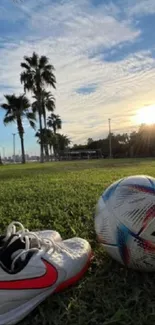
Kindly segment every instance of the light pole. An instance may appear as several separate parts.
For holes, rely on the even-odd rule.
[[[0,146],[1,150],[0,148],[0,157],[4,159],[5,157],[5,147]]]
[[[5,147],[3,147],[3,159],[5,159]]]
[[[110,118],[108,119],[109,125],[109,157],[112,158],[112,149],[111,136],[111,119]]]
[[[16,133],[11,134],[13,135],[13,154],[14,164],[16,160],[15,157],[15,139]]]

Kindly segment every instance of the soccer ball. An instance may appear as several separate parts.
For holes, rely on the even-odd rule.
[[[124,265],[128,267],[144,271],[155,271],[155,179],[149,176],[141,176],[132,176],[121,179],[110,186],[106,190],[101,196],[96,207],[95,220],[95,228],[99,242],[102,243],[105,249],[109,254],[112,257]]]

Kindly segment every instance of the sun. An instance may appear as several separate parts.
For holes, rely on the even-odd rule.
[[[139,124],[145,124],[150,125],[155,123],[155,105],[150,105],[152,106],[147,106],[140,109],[138,111],[135,117],[135,119],[138,125]]]

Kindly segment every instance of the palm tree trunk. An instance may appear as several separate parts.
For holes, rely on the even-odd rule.
[[[47,125],[46,116],[46,108],[44,108],[44,128],[47,129]]]
[[[45,144],[45,149],[46,161],[49,161],[49,155],[48,146],[49,145]]]
[[[41,134],[40,135],[41,139],[40,137],[40,162],[43,163],[44,161],[44,149],[42,135],[42,122],[41,115],[39,112],[39,117],[40,131]]]
[[[21,142],[21,149],[22,159],[22,163],[25,164],[25,156],[24,141],[24,129],[22,123],[21,117],[18,117],[17,120],[17,126],[19,134],[19,135]]]
[[[40,162],[43,163],[44,161],[44,147],[43,143],[42,130],[43,129],[42,126],[42,120],[41,107],[41,103],[40,96],[38,96],[38,100],[39,108],[38,106],[39,110],[38,111],[39,119],[40,135]]]
[[[45,146],[45,152],[46,160],[48,163],[49,159],[49,152],[48,143],[46,143]],[[47,130],[47,126],[46,115],[46,109],[45,106],[43,110],[44,112],[43,116],[44,122],[44,126],[45,130]]]
[[[19,135],[20,137],[21,142],[21,146],[22,160],[22,164],[25,164],[25,153],[24,144],[24,140],[23,133]]]

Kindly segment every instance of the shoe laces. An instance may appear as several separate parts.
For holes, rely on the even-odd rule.
[[[7,228],[6,233],[6,237],[4,238],[8,239],[11,235],[19,235],[25,232],[29,232],[29,230],[25,228],[22,224],[22,223],[15,221],[14,221],[10,223]],[[20,230],[17,231],[17,226],[18,226]]]
[[[49,239],[41,238],[34,232],[32,232],[27,229],[19,222],[12,222],[7,228],[6,234],[6,238],[8,238],[12,235],[18,235],[20,239],[24,244],[25,242],[25,249],[20,249],[17,251],[13,253],[12,258],[11,271],[14,271],[16,262],[19,258],[23,260],[24,261],[26,257],[28,252],[32,252],[36,253],[41,250],[43,254],[44,253],[48,253],[52,254],[56,251],[58,252],[62,251],[66,249],[52,239]],[[33,239],[35,240],[35,247],[31,247]],[[17,226],[21,228],[18,232],[17,230]]]
[[[61,249],[54,241],[55,240],[50,239],[46,239],[38,237],[34,232],[30,232],[26,231],[27,232],[23,232],[20,236],[20,240],[24,243],[25,243],[25,249],[19,250],[20,252],[14,257],[13,258],[11,266],[11,270],[13,271],[15,267],[17,260],[21,259],[24,261],[26,257],[28,252],[30,253],[31,252],[36,253],[40,251],[41,250],[43,254],[45,253],[49,253],[53,254],[57,249],[57,251]],[[35,247],[31,247],[31,242],[34,238],[35,240]]]

